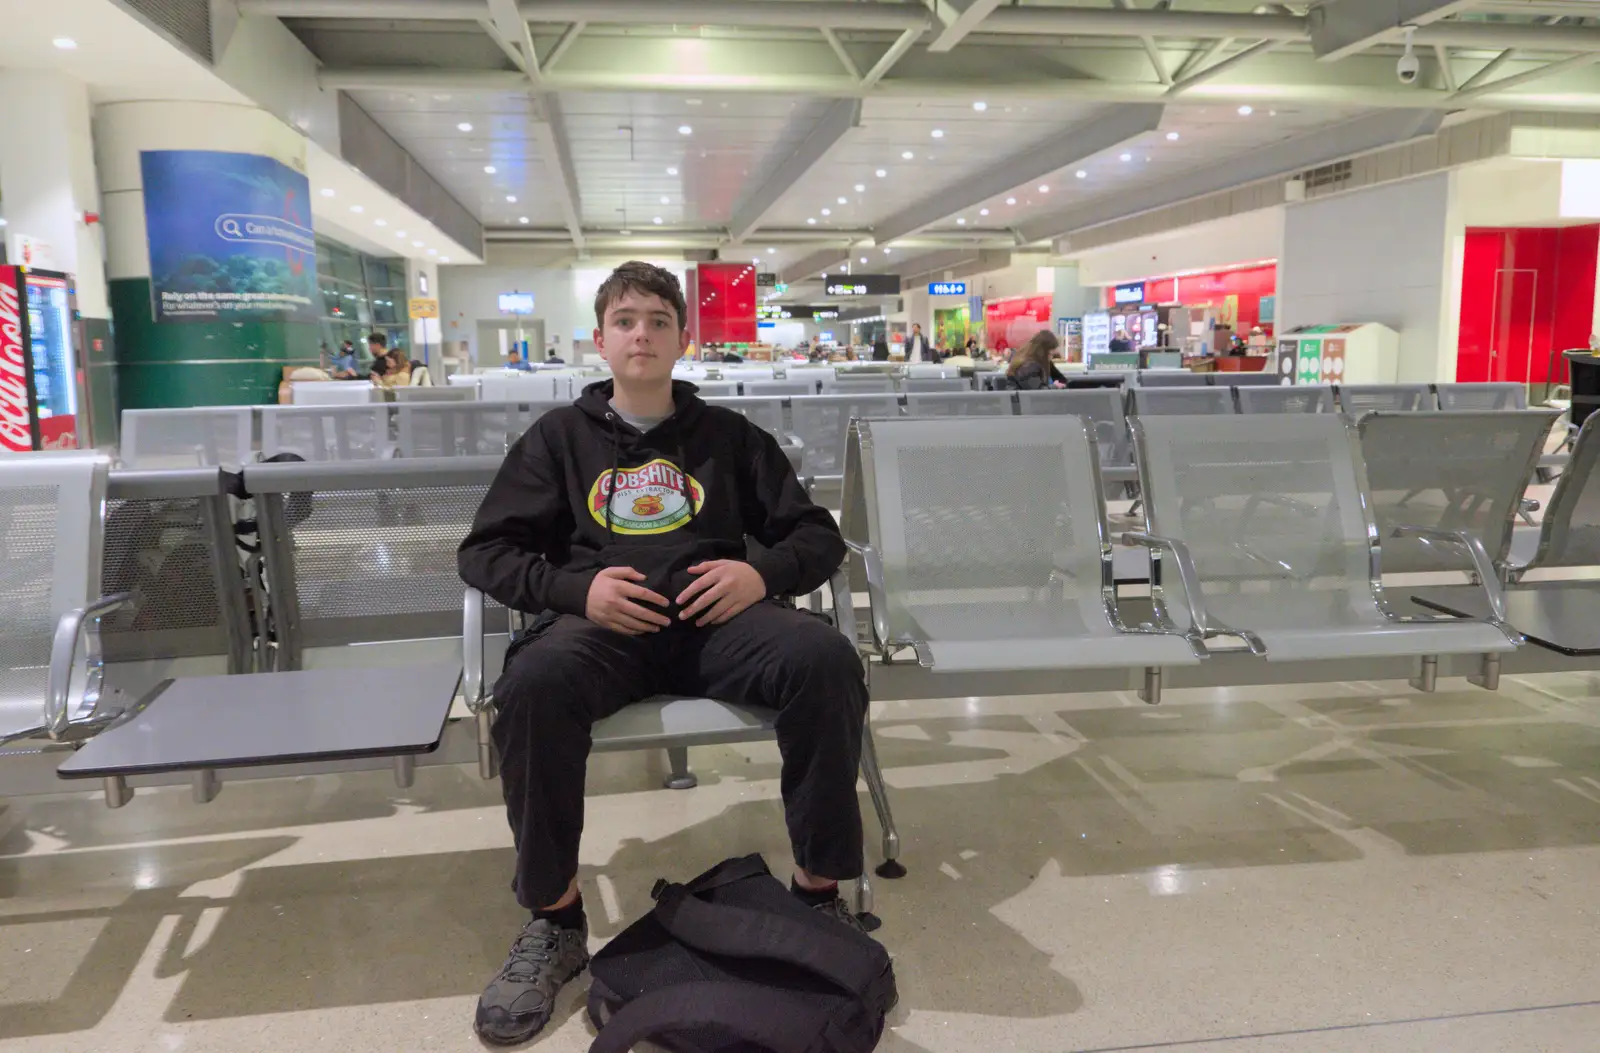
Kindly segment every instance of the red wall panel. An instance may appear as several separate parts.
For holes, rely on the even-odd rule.
[[[1145,302],[1151,304],[1179,303],[1185,306],[1226,308],[1232,305],[1236,313],[1230,320],[1237,330],[1245,331],[1260,323],[1260,299],[1275,294],[1277,267],[1272,265],[1172,278],[1155,278],[1145,280]],[[1105,306],[1114,309],[1113,288],[1105,289]]]
[[[1048,294],[1029,297],[1016,297],[984,302],[986,343],[990,349],[1002,351],[1022,345],[1041,329],[1052,329],[1052,312],[1053,297]]]
[[[1565,364],[1556,356],[1554,378],[1550,377],[1552,353],[1587,344],[1593,315],[1597,256],[1600,252],[1600,224],[1557,228],[1470,228],[1466,234],[1456,377],[1461,381],[1565,382]]]
[[[1495,274],[1501,269],[1505,239],[1502,231],[1470,230],[1466,234],[1456,377],[1457,382],[1481,382],[1489,380],[1489,356],[1492,337],[1491,327],[1494,317]]]
[[[726,263],[701,263],[695,269],[695,280],[690,283],[694,296],[691,306],[693,337],[700,344],[751,343],[757,341],[756,298],[756,271],[753,265]]]

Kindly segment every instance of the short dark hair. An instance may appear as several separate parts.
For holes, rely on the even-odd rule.
[[[605,311],[629,292],[634,292],[657,296],[676,312],[680,332],[687,326],[687,303],[680,283],[675,275],[666,269],[640,261],[628,261],[617,267],[598,289],[594,303],[597,327],[603,328]]]
[[[367,338],[368,344],[376,344],[381,347],[387,347],[387,339],[385,334],[379,333],[371,333]]]

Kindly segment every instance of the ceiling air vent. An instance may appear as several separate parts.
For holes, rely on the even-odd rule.
[[[1306,170],[1300,177],[1307,191],[1325,190],[1339,188],[1353,179],[1354,168],[1352,160],[1345,160]]]

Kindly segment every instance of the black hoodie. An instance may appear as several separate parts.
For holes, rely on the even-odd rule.
[[[533,613],[549,610],[583,616],[590,584],[599,569],[628,565],[646,575],[644,586],[673,601],[694,579],[687,568],[705,560],[747,560],[762,575],[769,596],[802,595],[822,585],[843,560],[846,548],[831,514],[810,502],[777,440],[732,410],[705,405],[688,382],[673,381],[674,415],[642,435],[611,408],[612,381],[589,384],[576,404],[546,413],[511,448],[457,553],[461,578],[508,608]],[[763,548],[747,555],[746,536],[754,538]]]

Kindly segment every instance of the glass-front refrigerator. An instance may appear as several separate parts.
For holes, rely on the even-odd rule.
[[[76,303],[70,275],[16,266],[0,266],[0,453],[78,448],[79,397],[78,350],[76,346]]]

